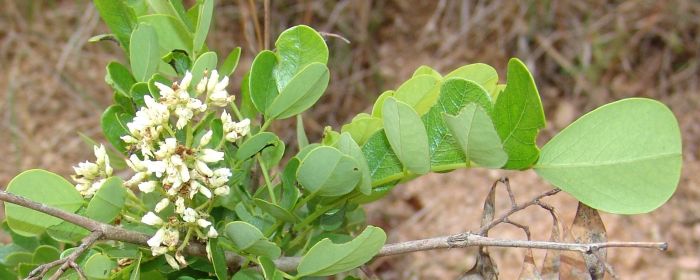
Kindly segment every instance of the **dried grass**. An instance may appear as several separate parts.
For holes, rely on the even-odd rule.
[[[316,140],[326,124],[337,128],[359,112],[369,110],[373,99],[385,89],[395,88],[423,63],[444,72],[466,63],[483,62],[493,65],[503,74],[508,57],[521,57],[533,71],[551,122],[544,134],[546,139],[581,114],[611,100],[633,96],[654,97],[668,104],[679,118],[683,132],[686,167],[678,192],[667,205],[648,215],[627,217],[604,216],[612,237],[621,240],[668,240],[672,249],[664,253],[628,249],[611,251],[609,255],[619,274],[631,278],[700,278],[698,248],[700,241],[699,180],[691,176],[700,171],[698,145],[700,130],[699,94],[700,3],[692,0],[650,1],[445,1],[306,1],[271,1],[271,33],[276,34],[292,24],[310,24],[322,31],[340,34],[352,41],[349,45],[338,39],[330,38],[332,83],[322,103],[306,114],[307,128]],[[106,32],[88,1],[35,1],[3,0],[0,12],[0,144],[0,185],[5,185],[16,173],[28,168],[43,168],[68,175],[72,164],[91,157],[90,152],[77,136],[78,131],[100,140],[99,115],[111,99],[111,92],[103,82],[104,67],[109,60],[124,60],[117,47],[110,44],[86,44],[87,37]],[[385,226],[394,241],[458,232],[476,228],[481,202],[492,179],[509,174],[518,194],[525,198],[545,189],[547,185],[528,172],[516,174],[469,170],[442,175],[430,175],[398,188],[393,195],[369,208],[369,215],[373,222]],[[447,250],[379,260],[371,266],[385,279],[452,279],[468,268],[474,260],[470,250]],[[258,48],[249,1],[220,1],[217,8],[214,36],[208,41],[213,49],[223,52],[242,45],[244,54],[237,82]],[[499,248],[495,253],[505,279],[513,278],[519,272],[523,251]],[[547,216],[536,212],[520,216],[521,221],[533,225],[533,238],[546,238],[549,223],[541,220]],[[563,195],[551,201],[564,215],[573,216],[572,199]],[[289,140],[293,139],[293,129],[284,122],[274,127]],[[505,229],[493,233],[507,237],[521,237],[517,231]],[[252,1],[258,8],[257,16],[262,20],[262,1]],[[541,260],[543,252],[536,252],[536,259]]]

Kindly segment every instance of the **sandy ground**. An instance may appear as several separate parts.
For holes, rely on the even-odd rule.
[[[550,121],[539,142],[543,143],[579,115],[612,100],[633,96],[655,97],[671,107],[683,129],[685,166],[678,190],[669,202],[649,215],[623,216],[602,214],[611,240],[628,241],[665,241],[670,244],[667,252],[636,249],[610,249],[608,259],[622,279],[700,279],[700,203],[698,145],[700,130],[699,92],[700,4],[691,0],[658,1],[520,1],[358,1],[273,1],[271,29],[275,35],[287,26],[302,23],[349,38],[351,45],[330,38],[332,82],[327,94],[311,113],[306,126],[318,137],[325,124],[337,128],[355,114],[369,109],[372,101],[383,90],[395,88],[423,63],[445,72],[465,63],[482,62],[492,64],[504,75],[507,58],[516,56],[524,60],[534,73]],[[43,168],[68,176],[74,163],[91,158],[91,149],[78,138],[78,132],[100,140],[99,116],[112,97],[103,80],[106,63],[124,59],[115,45],[85,43],[91,35],[107,32],[88,1],[27,1],[3,0],[0,21],[0,185],[6,185],[15,174],[29,168]],[[385,228],[392,242],[456,233],[477,229],[484,197],[493,181],[502,176],[509,176],[519,202],[552,188],[533,173],[478,170],[461,170],[446,174],[430,174],[396,188],[390,196],[367,207],[370,221]],[[370,266],[382,279],[453,279],[470,268],[474,261],[474,249],[449,249],[379,259]],[[247,1],[220,1],[216,11],[216,29],[208,44],[221,53],[240,45],[244,48],[243,71],[257,49]],[[525,252],[521,249],[492,249],[503,279],[517,278]],[[547,240],[551,223],[546,212],[534,208],[516,215],[519,222],[530,226],[534,239]],[[546,200],[555,206],[568,223],[574,218],[576,201],[563,192]],[[520,231],[504,225],[490,235],[507,238],[525,238]],[[498,209],[508,208],[506,192],[498,191]],[[281,123],[274,128],[291,140],[293,131]],[[545,252],[534,251],[538,265]],[[236,82],[243,75],[237,70]]]

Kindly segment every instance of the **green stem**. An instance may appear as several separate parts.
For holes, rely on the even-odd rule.
[[[301,207],[307,204],[309,201],[317,196],[318,192],[314,192],[307,196],[297,203],[297,204],[294,209],[294,211],[298,210]]]
[[[268,171],[268,170],[260,154],[257,154],[256,157],[260,166],[262,175],[263,175],[268,191],[271,201],[273,204],[277,204],[277,200],[275,195]]]
[[[294,227],[294,229],[297,229],[302,228],[312,222],[320,216],[327,212],[328,210],[333,209],[333,208],[338,206],[338,204],[343,203],[346,199],[350,199],[348,198],[341,198],[337,200],[316,210],[299,223],[297,223]]]
[[[193,143],[193,135],[192,126],[189,124],[186,125],[186,130],[185,135],[186,133],[186,139],[185,143],[186,147],[191,147]]]
[[[260,129],[260,132],[263,132],[264,131],[271,125],[272,121],[271,119],[265,119],[265,120],[263,124]]]
[[[277,220],[269,229],[265,231],[264,236],[268,238],[276,231],[278,227],[282,225],[284,222],[280,220]]]
[[[197,226],[195,225],[191,225],[188,229],[182,243],[181,244],[177,249],[177,252],[179,252],[183,250],[188,244],[191,237],[193,231],[193,227]]]
[[[165,124],[167,125],[163,125],[164,128],[168,133],[171,137],[176,137],[176,135],[174,131],[172,129],[169,124]]]
[[[238,119],[239,121],[243,119],[243,115],[240,112],[235,102],[231,102],[231,108],[234,114]]]

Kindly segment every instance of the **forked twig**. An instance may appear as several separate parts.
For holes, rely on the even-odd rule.
[[[27,279],[43,279],[46,274],[53,268],[60,265],[57,271],[48,279],[53,280],[59,279],[69,268],[75,269],[81,280],[86,278],[83,272],[77,264],[76,261],[87,249],[103,236],[103,232],[96,230],[82,240],[80,245],[69,255],[65,258],[54,261],[41,265],[35,269],[28,275]]]

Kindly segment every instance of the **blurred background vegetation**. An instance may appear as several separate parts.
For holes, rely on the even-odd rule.
[[[669,252],[617,249],[609,252],[609,260],[622,278],[700,279],[700,202],[698,150],[700,139],[700,2],[694,0],[574,1],[507,1],[444,1],[357,0],[335,1],[271,1],[271,42],[285,28],[298,24],[309,24],[318,30],[343,36],[351,43],[329,36],[331,84],[321,103],[305,116],[306,126],[313,140],[318,138],[327,124],[337,129],[356,114],[370,109],[374,99],[384,90],[397,88],[419,65],[429,65],[444,73],[464,64],[482,62],[495,66],[505,82],[505,67],[509,57],[519,57],[528,65],[536,80],[550,122],[539,141],[544,142],[585,112],[610,101],[633,96],[656,98],[669,105],[680,121],[684,142],[684,175],[678,190],[669,203],[651,214],[636,216],[603,215],[611,240],[657,240],[670,242]],[[108,32],[89,0],[0,0],[0,186],[4,186],[16,173],[29,168],[44,168],[67,176],[75,163],[91,158],[91,150],[78,136],[79,132],[100,140],[99,117],[113,95],[104,82],[105,66],[111,60],[125,61],[120,49],[112,43],[87,43],[89,37]],[[370,221],[387,229],[391,242],[460,232],[478,227],[481,203],[491,182],[501,176],[509,176],[519,197],[524,200],[551,187],[530,172],[489,172],[481,170],[463,170],[444,175],[432,174],[397,188],[391,196],[367,208]],[[241,45],[244,54],[230,91],[239,92],[238,82],[262,44],[255,39],[255,20],[262,24],[263,12],[261,0],[222,0],[217,3],[214,26],[207,44],[221,54]],[[376,260],[368,269],[383,279],[453,279],[470,268],[474,261],[473,250],[452,249]],[[517,276],[524,253],[521,249],[493,249],[504,280]],[[518,216],[522,223],[532,224],[533,239],[547,239],[550,223],[545,213],[534,210]],[[550,200],[566,218],[574,216],[575,202],[564,194]],[[291,123],[279,123],[273,128],[292,142],[294,130]],[[492,234],[510,238],[524,238],[519,231],[506,228]],[[545,252],[536,252],[538,262]]]

